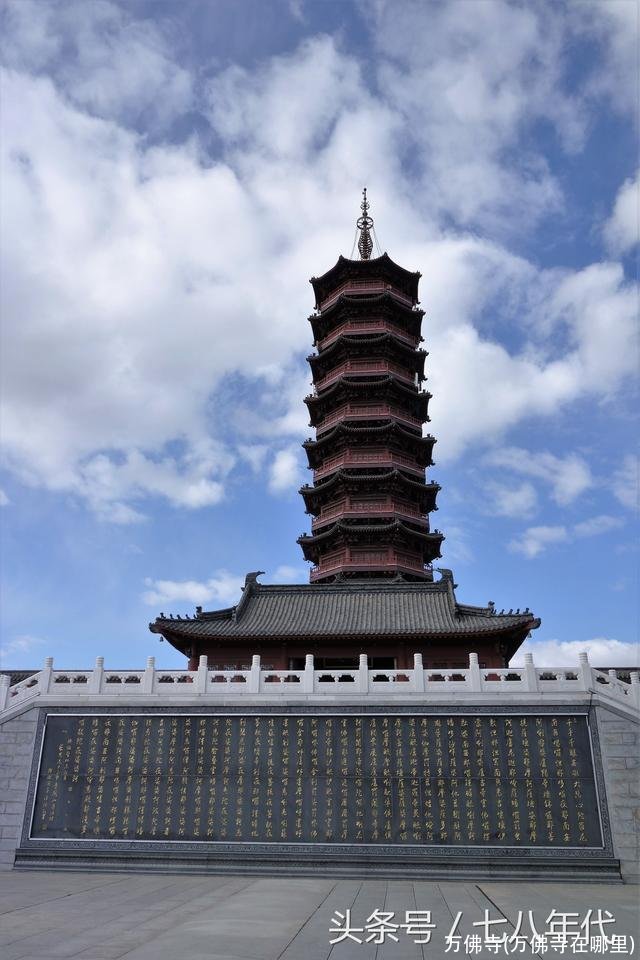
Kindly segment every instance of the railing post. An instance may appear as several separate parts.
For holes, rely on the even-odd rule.
[[[420,653],[414,653],[413,680],[412,689],[417,692],[424,692],[425,688],[424,677],[424,670],[422,654]]]
[[[151,656],[147,658],[146,667],[143,678],[142,685],[142,692],[146,694],[153,692],[154,677],[155,671],[155,656]]]
[[[635,706],[640,709],[640,671],[630,671],[631,699]]]
[[[589,664],[587,651],[578,653],[579,665],[579,671],[582,683],[582,689],[587,692],[591,690],[593,686],[592,668]]]
[[[359,673],[358,682],[359,692],[364,693],[368,693],[369,687],[369,680],[368,659],[366,654],[360,654],[359,659]]]
[[[253,655],[252,660],[249,681],[249,693],[258,693],[260,690],[260,682],[261,666],[260,655]]]
[[[53,657],[47,657],[44,662],[44,666],[39,678],[39,684],[40,692],[44,694],[48,693],[50,688],[53,669]]]
[[[9,697],[10,677],[4,674],[0,676],[0,713],[6,708]]]
[[[302,692],[307,693],[313,693],[314,689],[314,658],[312,654],[307,654],[305,657],[305,665],[302,683]]]
[[[469,682],[470,690],[474,692],[480,692],[482,689],[482,682],[477,653],[470,652],[469,657]]]
[[[196,693],[201,694],[206,693],[207,687],[208,663],[207,655],[200,655],[196,678]]]
[[[101,692],[104,669],[104,657],[97,657],[95,663],[94,669],[89,684],[89,692],[94,693],[99,693]]]
[[[525,681],[524,688],[528,691],[538,691],[538,686],[537,673],[534,665],[533,654],[531,653],[525,653],[524,658],[525,662],[524,667],[524,675]]]

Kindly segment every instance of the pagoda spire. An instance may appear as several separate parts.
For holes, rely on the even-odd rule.
[[[368,214],[370,204],[367,200],[367,190],[365,186],[363,189],[363,199],[361,205],[362,214],[357,221],[357,227],[360,231],[360,236],[358,242],[358,247],[361,260],[370,260],[373,247],[373,241],[371,235],[374,221]]]

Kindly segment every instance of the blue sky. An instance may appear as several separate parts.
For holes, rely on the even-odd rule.
[[[182,665],[182,658],[146,630],[155,615],[235,603],[246,571],[265,569],[264,582],[305,582],[309,574],[295,538],[310,526],[296,488],[308,477],[300,444],[310,433],[302,400],[309,387],[311,289],[307,281],[351,251],[361,188],[367,183],[380,246],[407,269],[420,269],[436,466],[429,472],[442,486],[435,523],[446,535],[442,564],[453,568],[461,601],[532,608],[543,620],[530,646],[540,664],[573,663],[584,648],[596,663],[626,665],[637,660],[637,502],[638,8],[635,0],[535,3],[462,0],[446,3],[210,0],[124,3],[21,1],[0,6],[3,30],[2,243],[2,666],[32,666],[51,654],[60,666],[89,666],[99,654],[113,667],[139,666],[152,653],[163,666]]]

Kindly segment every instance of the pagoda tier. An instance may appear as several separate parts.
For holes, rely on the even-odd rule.
[[[327,308],[321,313],[315,313],[308,318],[312,328],[314,339],[314,345],[322,349],[330,345],[335,338],[342,334],[360,333],[368,336],[388,332],[415,345],[421,341],[420,329],[424,311],[396,299],[388,292],[375,296],[347,296],[342,294]]]
[[[424,380],[425,350],[419,348],[423,312],[417,308],[419,274],[404,270],[387,256],[353,261],[340,257],[335,267],[322,277],[313,279],[317,313],[311,320],[318,352],[308,357],[315,390],[306,400],[316,435],[303,444],[314,479],[313,486],[301,489],[308,512],[314,515],[311,532],[298,538],[306,560],[312,562],[311,582],[355,578],[398,578],[431,581],[431,562],[439,556],[443,535],[430,529],[428,513],[435,508],[437,485],[426,485],[424,469],[432,464],[433,436],[421,434],[427,415],[429,395],[418,388]]]
[[[341,419],[386,419],[391,409],[396,419],[403,419],[411,425],[421,427],[422,423],[429,421],[427,410],[431,394],[425,391],[417,391],[414,386],[401,382],[394,376],[384,375],[379,378],[353,379],[349,376],[341,376],[319,394],[308,395],[305,399],[309,412],[311,426],[324,429]]]
[[[444,537],[438,530],[430,532],[427,518],[414,518],[411,523],[396,519],[391,522],[369,522],[369,518],[359,517],[336,521],[323,530],[309,535],[302,535],[299,539],[306,560],[319,564],[321,560],[334,554],[336,550],[342,551],[348,547],[351,554],[370,557],[371,552],[381,548],[396,553],[400,551],[420,559],[424,563],[429,563],[440,555],[440,546]]]
[[[317,517],[329,517],[332,510],[338,511],[343,503],[348,502],[352,504],[367,503],[362,508],[363,512],[376,513],[379,502],[386,503],[390,500],[398,504],[410,504],[422,515],[437,510],[436,497],[441,487],[435,482],[426,483],[411,478],[399,470],[392,469],[373,473],[358,471],[337,470],[325,480],[310,486],[303,486],[299,491],[305,502],[306,512]]]
[[[316,309],[322,312],[328,309],[340,295],[369,296],[387,292],[399,302],[412,307],[418,303],[418,285],[421,274],[403,269],[385,253],[378,258],[354,260],[339,256],[336,265],[319,278],[311,278],[316,300]]]
[[[307,440],[303,445],[307,453],[310,468],[321,468],[329,455],[339,455],[346,450],[355,454],[366,453],[373,442],[377,445],[381,444],[396,453],[411,457],[422,468],[432,464],[432,454],[435,438],[430,435],[424,437],[390,420],[379,425],[374,426],[368,423],[356,425],[351,425],[343,421],[338,423],[329,431],[320,434],[316,440]]]
[[[307,359],[311,367],[315,383],[321,381],[327,374],[344,365],[360,363],[354,370],[377,373],[377,368],[370,372],[364,364],[368,364],[371,360],[382,361],[389,361],[407,373],[411,381],[415,382],[416,376],[421,382],[424,378],[424,365],[427,352],[423,350],[416,350],[414,346],[402,340],[392,333],[384,332],[373,336],[349,334],[340,335],[328,346],[319,353],[310,355]]]

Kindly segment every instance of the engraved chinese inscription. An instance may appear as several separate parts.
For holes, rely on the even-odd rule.
[[[89,716],[49,715],[39,772],[31,837],[52,839],[332,843],[537,847],[599,847],[602,843],[587,722],[585,716],[365,715],[213,715],[135,716],[114,714]]]

